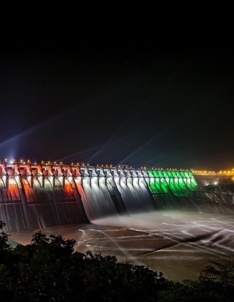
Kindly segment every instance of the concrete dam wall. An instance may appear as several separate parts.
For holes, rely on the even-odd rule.
[[[74,166],[44,164],[36,165],[20,163],[11,164],[3,163],[0,167],[0,219],[7,223],[6,231],[18,231],[41,228],[58,225],[81,223],[87,223],[100,218],[111,216],[127,215],[132,213],[153,211],[159,209],[180,209],[187,206],[196,209],[197,200],[209,199],[199,187],[191,171],[177,171],[134,169],[126,167],[108,167]]]

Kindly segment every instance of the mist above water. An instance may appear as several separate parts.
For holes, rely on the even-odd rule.
[[[91,250],[107,255],[107,254],[116,255],[120,261],[126,261],[137,264],[149,266],[152,270],[162,271],[167,278],[175,280],[181,280],[190,278],[195,280],[199,275],[200,271],[212,261],[222,262],[234,260],[233,254],[234,250],[234,215],[228,215],[210,214],[195,212],[169,211],[160,211],[158,212],[144,213],[128,216],[114,217],[110,217],[93,221],[95,227],[91,229],[84,229],[83,239],[78,243],[78,249],[84,251],[85,247]]]
[[[60,234],[67,239],[76,239],[76,250],[83,253],[89,250],[104,255],[112,255],[117,257],[119,262],[127,262],[139,265],[145,265],[158,272],[163,272],[164,276],[169,279],[179,281],[186,279],[194,279],[198,278],[200,272],[206,265],[211,265],[211,261],[224,262],[233,260],[234,244],[234,215],[206,214],[206,213],[175,211],[156,211],[148,213],[144,213],[115,217],[109,217],[102,219],[94,220],[92,224],[86,224],[59,226],[43,229],[42,232],[48,235],[53,234],[57,235]],[[24,233],[12,233],[10,238],[22,244],[30,244],[32,232]]]

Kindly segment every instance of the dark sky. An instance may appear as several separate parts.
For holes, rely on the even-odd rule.
[[[67,163],[76,162],[88,162],[92,164],[128,164],[137,167],[144,165],[151,167],[209,169],[234,168],[234,141],[233,137],[234,123],[233,111],[234,93],[234,67],[233,50],[229,41],[206,41],[178,42],[174,39],[169,41],[118,40],[112,41],[48,41],[36,40],[32,42],[16,41],[4,45],[0,51],[0,101],[1,107],[0,130],[0,158],[30,159],[34,161],[45,160],[55,160]]]

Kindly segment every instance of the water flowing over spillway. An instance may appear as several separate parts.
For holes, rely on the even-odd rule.
[[[147,266],[157,272],[162,271],[166,278],[179,281],[190,278],[197,278],[201,270],[212,261],[224,261],[232,259],[234,248],[233,240],[234,228],[234,184],[233,179],[234,173],[228,177],[222,173],[209,173],[193,174],[192,171],[153,169],[133,169],[125,166],[111,167],[92,167],[87,165],[75,166],[43,164],[38,165],[17,164],[0,164],[0,219],[6,222],[5,230],[11,234],[10,239],[22,244],[30,244],[34,229],[43,229],[43,233],[48,234],[61,235],[68,239],[76,239],[76,251],[84,253],[88,250],[105,255],[112,255],[117,257],[118,261]]]
[[[198,197],[208,201],[210,196],[202,193],[191,171],[175,171],[136,169],[125,167],[103,167],[43,165],[28,165],[16,163],[17,164],[0,164],[0,219],[7,223],[7,231],[18,231],[60,225],[79,223],[85,223],[111,216],[116,217],[165,209],[180,209],[187,206],[198,210]]]
[[[116,209],[114,205],[105,183],[105,178],[103,177],[99,178],[95,176],[93,177],[85,177],[77,179],[76,182],[78,185],[81,196],[86,214],[91,222],[94,219],[108,216],[116,214]]]

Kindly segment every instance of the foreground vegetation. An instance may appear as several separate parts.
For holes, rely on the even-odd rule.
[[[8,240],[8,235],[1,230],[6,224],[0,221],[0,301],[95,301],[165,301],[169,302],[184,301],[218,301],[233,301],[234,291],[234,265],[229,265],[214,263],[203,271],[197,281],[186,281],[179,283],[166,280],[161,273],[158,274],[144,266],[137,266],[126,263],[118,263],[116,257],[108,256],[104,257],[99,254],[88,252],[84,255],[74,251],[75,240],[65,240],[60,236],[49,235],[49,237],[39,232],[33,235],[31,244],[26,246],[18,245],[15,249],[11,249]]]

